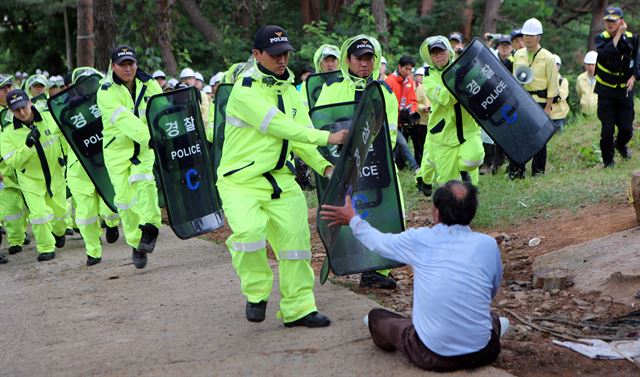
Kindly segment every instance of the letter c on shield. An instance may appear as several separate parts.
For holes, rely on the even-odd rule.
[[[197,181],[195,182],[192,181],[192,177],[196,176],[197,178],[198,172],[197,170],[192,168],[187,171],[186,176],[186,180],[187,186],[189,190],[194,191],[198,189],[201,183]]]

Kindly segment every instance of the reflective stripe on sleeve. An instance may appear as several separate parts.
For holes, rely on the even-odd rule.
[[[254,252],[262,249],[266,247],[266,240],[258,240],[260,241],[250,242],[232,242],[232,245],[234,250],[232,251],[241,252]]]
[[[110,118],[110,122],[114,125],[117,120],[118,116],[123,112],[127,111],[127,110],[124,106],[120,106],[113,112]]]
[[[2,157],[4,161],[5,160],[6,161],[15,154],[15,150],[13,151],[11,151],[6,154]]]
[[[51,214],[43,218],[31,219],[30,220],[31,224],[34,225],[39,225],[44,224],[52,220],[53,220],[53,214]]]
[[[392,123],[390,124],[389,125],[389,130],[392,131],[397,131],[397,124],[393,123]]]
[[[279,111],[276,107],[272,107],[267,113],[263,119],[261,123],[259,128],[261,132],[266,134],[269,125],[272,120],[278,112]]]
[[[235,127],[240,128],[247,128],[252,127],[247,123],[242,120],[242,119],[229,115],[227,115],[226,120],[227,123]]]
[[[79,225],[89,225],[97,222],[98,218],[99,217],[95,216],[87,219],[77,218],[76,219],[76,224]]]
[[[13,221],[20,220],[24,215],[24,211],[22,212],[17,214],[7,215],[4,218],[5,221]]]
[[[154,176],[150,174],[134,174],[129,177],[128,181],[130,184],[135,182],[142,181],[146,180],[153,181],[155,180]]]
[[[285,260],[307,260],[311,258],[311,252],[307,250],[284,250],[279,253],[279,255],[280,259]]]

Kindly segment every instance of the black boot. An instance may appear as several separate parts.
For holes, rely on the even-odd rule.
[[[61,248],[65,246],[66,240],[64,233],[62,236],[58,236],[54,234],[53,235],[55,239],[55,247],[57,248]]]
[[[145,267],[147,263],[147,256],[145,252],[140,251],[137,249],[133,248],[132,253],[132,259],[135,267],[139,269],[141,269]]]
[[[112,244],[116,242],[119,238],[119,230],[117,226],[113,227],[108,227],[107,225],[106,229],[105,236],[107,243]]]
[[[370,271],[361,273],[360,287],[364,287],[386,289],[396,289],[397,285],[396,281],[390,276],[392,275],[386,276],[382,275],[375,271]]]
[[[246,307],[246,317],[248,321],[253,322],[260,322],[264,321],[267,303],[267,301],[260,301],[262,302],[256,303],[247,302]]]
[[[31,240],[30,236],[25,232],[25,237],[23,242],[23,246],[26,246],[30,244]]]
[[[86,264],[88,266],[92,266],[97,264],[101,262],[101,258],[95,258],[91,256],[87,255],[87,259]]]
[[[147,223],[139,227],[142,231],[141,239],[138,248],[139,250],[146,253],[152,253],[154,249],[155,245],[159,232],[158,228],[151,224]]]
[[[49,261],[55,258],[56,255],[55,252],[49,252],[47,253],[40,253],[37,258],[37,260],[38,262]]]
[[[329,326],[331,322],[328,317],[317,312],[313,312],[297,320],[292,322],[284,323],[285,327],[291,328],[292,327],[301,326],[310,328],[325,327]]]
[[[22,247],[18,245],[13,245],[15,246],[11,246],[8,251],[9,251],[9,254],[13,255],[21,252],[22,251]]]

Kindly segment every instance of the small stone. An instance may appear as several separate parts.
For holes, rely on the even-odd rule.
[[[565,291],[560,291],[559,293],[560,297],[568,297],[569,293]]]
[[[589,306],[590,304],[589,302],[576,298],[575,298],[572,300],[576,305],[581,306]]]
[[[551,296],[555,296],[559,294],[560,294],[561,291],[558,289],[553,289],[550,293]]]
[[[503,308],[507,306],[509,301],[505,299],[501,300],[500,300],[497,305],[499,308]]]
[[[569,310],[573,307],[570,305],[564,305],[563,307],[562,305],[562,310],[565,311]]]
[[[584,321],[589,321],[599,317],[597,314],[591,313],[586,313],[581,317],[581,321],[586,322]]]
[[[546,299],[550,299],[551,298],[551,294],[549,292],[545,292],[544,294],[544,298]]]
[[[545,302],[540,307],[541,310],[546,311],[551,311],[552,307],[551,303]]]
[[[591,328],[587,326],[586,326],[581,329],[584,334],[590,334],[591,332]]]

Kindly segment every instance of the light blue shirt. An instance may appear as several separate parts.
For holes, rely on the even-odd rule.
[[[493,238],[485,234],[473,232],[469,226],[437,224],[431,228],[412,228],[398,234],[388,234],[382,233],[356,215],[349,223],[354,236],[370,250],[384,257],[413,266],[414,271],[413,324],[422,342],[431,350],[442,356],[456,356],[479,351],[487,345],[491,337],[492,321],[490,314],[490,306],[502,279],[502,268],[499,248]]]

